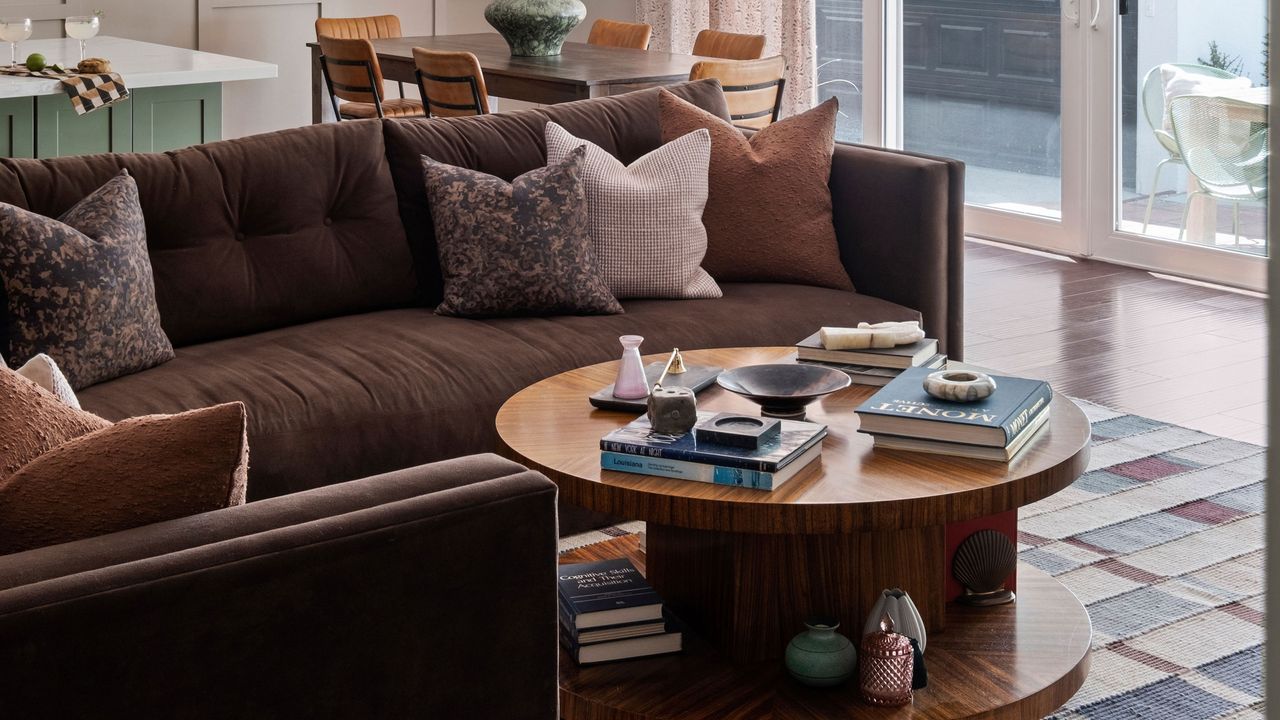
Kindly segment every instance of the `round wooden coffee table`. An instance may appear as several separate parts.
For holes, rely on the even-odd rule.
[[[744,717],[813,718],[826,717],[1039,718],[1065,702],[1081,686],[1088,667],[1090,624],[1082,605],[1056,581],[1026,565],[1019,565],[1016,603],[992,608],[971,608],[949,603],[948,539],[988,526],[1016,532],[1016,509],[1063,489],[1085,471],[1091,430],[1083,413],[1065,397],[1054,397],[1049,423],[1010,464],[900,451],[875,450],[852,411],[877,388],[855,385],[809,406],[808,419],[830,426],[820,459],[776,491],[768,492],[600,470],[599,438],[634,418],[634,414],[594,410],[586,397],[614,379],[615,362],[570,371],[538,382],[511,397],[495,420],[503,453],[555,480],[565,502],[648,522],[646,552],[641,554],[631,538],[595,546],[565,559],[631,554],[666,602],[691,629],[688,650],[682,655],[579,669],[561,655],[562,712],[566,718]],[[808,690],[786,678],[778,658],[807,616],[834,615],[855,640],[879,591],[898,586],[910,593],[930,629],[926,657],[932,680],[910,708],[890,712],[859,704],[854,684],[831,691]],[[795,360],[792,348],[742,348],[685,352],[686,363],[732,367]],[[759,407],[715,386],[698,395],[699,409],[756,413]]]

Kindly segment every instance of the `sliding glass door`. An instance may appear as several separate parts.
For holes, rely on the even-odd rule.
[[[957,158],[966,161],[967,230],[970,234],[1068,254],[1085,255],[1245,287],[1261,287],[1266,249],[1264,206],[1266,143],[1263,0],[1210,3],[1199,0],[817,0],[820,97],[839,96],[842,106],[838,138]]]
[[[1091,149],[1098,179],[1090,196],[1092,252],[1099,257],[1241,287],[1264,290],[1268,241],[1266,227],[1267,160],[1269,153],[1266,0],[1203,1],[1199,0],[1096,0],[1103,5],[1094,46],[1099,61],[1092,70],[1094,94],[1090,101],[1098,110],[1091,119],[1090,135],[1105,141]]]

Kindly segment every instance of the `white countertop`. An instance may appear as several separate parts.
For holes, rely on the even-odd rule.
[[[114,71],[120,73],[128,89],[271,78],[275,78],[278,72],[277,65],[257,61],[107,36],[100,36],[88,40],[86,53],[87,57],[101,57],[110,61]],[[18,62],[22,63],[29,54],[38,52],[44,55],[49,63],[57,63],[69,68],[74,67],[79,60],[79,42],[72,39],[25,40],[18,44]],[[58,80],[31,78],[0,75],[0,98],[11,98],[63,93]],[[0,43],[0,62],[7,63],[9,52],[8,43]]]

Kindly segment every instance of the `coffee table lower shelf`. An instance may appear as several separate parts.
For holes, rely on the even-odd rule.
[[[1060,707],[1081,687],[1088,672],[1091,628],[1087,612],[1073,594],[1054,579],[1024,563],[1019,568],[1017,602],[990,608],[948,606],[945,632],[929,634],[926,658],[930,677],[929,687],[917,692],[914,704],[896,709],[871,707],[859,699],[855,680],[840,688],[811,689],[792,681],[779,661],[735,665],[688,633],[682,654],[580,667],[562,650],[560,658],[561,715],[568,720],[647,720],[659,718],[742,720],[815,720],[827,718],[927,718],[931,720],[974,718],[1038,720]],[[580,562],[627,555],[642,569],[644,556],[634,535],[567,552],[561,562]]]

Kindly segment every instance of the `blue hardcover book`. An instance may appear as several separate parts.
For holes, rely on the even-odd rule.
[[[923,379],[934,370],[923,368],[912,368],[906,370],[861,405],[856,411],[860,419],[860,431],[872,433],[998,447],[1007,447],[1043,412],[1048,410],[1052,397],[1052,390],[1045,381],[1005,376],[992,376],[997,386],[992,395],[982,400],[966,403],[939,400],[927,394],[923,388]]]
[[[560,565],[558,577],[561,619],[564,624],[580,630],[591,628],[662,619],[662,600],[628,559],[624,558],[597,562]]]
[[[699,442],[694,431],[676,435],[661,434],[653,432],[647,416],[641,416],[624,427],[609,433],[601,439],[601,451],[691,462],[774,474],[796,459],[820,436],[826,432],[826,425],[794,420],[782,420],[779,436],[756,449],[739,448],[720,444]],[[698,411],[698,424],[705,423],[718,413],[711,411]]]
[[[816,437],[797,459],[779,471],[772,473],[639,455],[601,451],[601,467],[606,470],[648,475],[769,491],[776,489],[800,472],[807,465],[820,456],[823,433]]]

